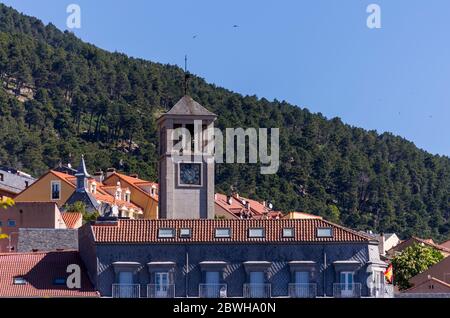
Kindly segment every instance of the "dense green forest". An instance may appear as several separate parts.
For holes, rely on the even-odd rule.
[[[155,119],[162,111],[171,107],[183,94],[183,70],[176,66],[159,64],[129,57],[123,54],[107,52],[80,40],[68,32],[62,32],[52,25],[45,25],[37,19],[23,15],[8,7],[0,4],[0,73],[2,84],[0,90],[0,164],[19,168],[38,176],[61,161],[77,164],[81,153],[85,154],[90,171],[115,167],[127,173],[138,173],[141,177],[156,180],[157,173],[156,154],[158,139],[156,132]],[[260,175],[258,165],[242,164],[219,164],[216,171],[217,191],[228,192],[232,185],[242,194],[252,198],[272,201],[276,208],[285,211],[307,211],[357,229],[399,233],[403,237],[414,235],[444,239],[450,236],[450,158],[432,155],[415,147],[413,143],[388,133],[380,134],[344,124],[339,118],[329,119],[282,101],[240,95],[208,83],[201,78],[192,75],[189,84],[189,95],[219,116],[218,127],[280,127],[281,167],[276,175]]]

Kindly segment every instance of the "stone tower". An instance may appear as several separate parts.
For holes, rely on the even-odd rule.
[[[214,122],[217,116],[186,95],[175,104],[171,110],[161,116],[157,121],[160,139],[159,154],[159,218],[166,219],[214,219],[214,161],[213,148],[206,146],[208,138],[212,134],[214,127]],[[182,132],[181,136],[176,132]]]

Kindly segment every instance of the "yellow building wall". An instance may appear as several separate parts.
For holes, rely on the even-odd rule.
[[[105,184],[110,186],[115,185],[120,181],[122,188],[129,188],[131,193],[130,201],[143,209],[143,219],[158,219],[158,202],[150,196],[140,191],[135,189],[133,185],[130,184],[124,180],[113,174],[111,177],[104,181],[104,185]]]
[[[28,202],[32,201],[39,202],[54,202],[60,207],[65,203],[75,190],[74,186],[69,185],[68,183],[62,180],[52,173],[48,173],[32,184],[32,185],[16,196],[14,200],[17,202]],[[51,181],[60,181],[61,187],[60,200],[51,200]]]

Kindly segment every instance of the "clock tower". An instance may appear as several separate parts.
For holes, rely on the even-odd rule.
[[[159,218],[164,219],[214,219],[214,166],[213,139],[214,121],[218,117],[195,101],[189,96],[185,95],[166,113],[157,120],[160,141],[159,150]]]

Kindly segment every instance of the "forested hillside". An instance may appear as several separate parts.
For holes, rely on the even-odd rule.
[[[6,6],[0,4],[0,73],[2,84],[0,90],[0,164],[19,168],[38,176],[61,161],[76,164],[84,152],[91,172],[113,166],[127,173],[136,172],[142,177],[156,180],[156,149],[158,142],[154,118],[162,111],[172,106],[183,94],[183,72],[180,68],[127,57],[119,53],[110,53],[83,42],[68,32],[63,33],[52,25],[45,25],[37,19],[25,16]],[[232,184],[241,194],[257,199],[271,200],[276,208],[286,211],[305,211],[320,215],[354,228],[398,233],[405,237],[412,234],[439,239],[448,238],[450,230],[450,160],[445,157],[434,156],[415,147],[413,143],[388,133],[380,134],[346,125],[338,118],[329,120],[323,116],[281,101],[270,101],[252,96],[243,96],[207,83],[201,78],[192,75],[189,85],[189,95],[219,116],[218,123],[219,127],[280,127],[281,167],[276,175],[260,175],[258,166],[246,164],[220,164],[217,168],[216,183],[218,191],[228,192]]]

